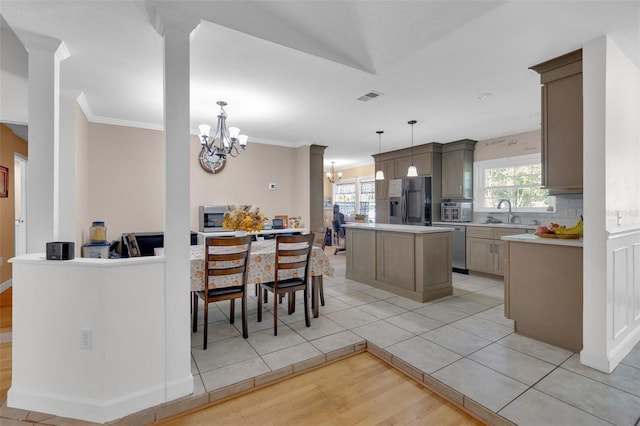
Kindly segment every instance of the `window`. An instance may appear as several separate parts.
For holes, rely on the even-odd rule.
[[[371,178],[364,178],[359,181],[359,186],[360,188],[358,200],[359,204],[359,213],[367,216],[367,222],[375,222],[375,180]]]
[[[500,200],[505,199],[510,200],[512,207],[512,211],[529,212],[543,212],[555,210],[555,197],[550,197],[547,190],[541,188],[541,162],[539,153],[538,154],[474,162],[474,180],[476,184],[474,190],[474,210],[479,212],[486,211],[495,211]]]
[[[345,217],[354,215],[356,206],[356,180],[351,180],[347,181],[343,181],[334,184],[333,188],[334,190],[334,203],[339,205],[340,211]]]
[[[333,185],[334,197],[334,203],[339,205],[341,214],[342,213],[347,217],[353,218],[355,214],[366,214],[369,222],[375,222],[375,181],[373,177],[364,177],[366,178],[343,180]]]

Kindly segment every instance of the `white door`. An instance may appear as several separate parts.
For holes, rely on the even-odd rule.
[[[26,225],[27,209],[26,205],[27,171],[27,159],[17,154],[14,157],[14,207],[15,229],[15,256],[26,254],[27,241],[26,234]]]

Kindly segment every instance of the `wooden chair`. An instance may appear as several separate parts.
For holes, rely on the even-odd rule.
[[[324,252],[326,245],[326,236],[327,228],[323,227],[313,231],[314,236],[313,246],[320,247]],[[319,287],[320,302],[323,307],[325,305],[323,287],[321,283]]]
[[[247,296],[246,291],[247,267],[252,237],[248,235],[243,237],[207,237],[205,245],[205,268],[206,272],[205,283],[205,290],[193,292],[193,332],[197,331],[198,298],[202,299],[205,305],[204,312],[204,327],[203,350],[207,350],[208,316],[209,303],[230,300],[230,323],[234,324],[235,314],[235,299],[242,298],[242,323],[243,337],[248,338],[247,315]],[[216,277],[233,276],[237,276],[234,282],[238,285],[223,287],[215,287]]]
[[[279,295],[288,294],[289,313],[293,312],[293,305],[295,301],[294,295],[296,291],[303,290],[304,294],[304,306],[306,327],[310,326],[308,299],[309,295],[308,275],[310,258],[313,245],[314,234],[310,233],[305,235],[277,235],[276,240],[275,265],[274,272],[274,281],[260,284],[261,289],[258,293],[258,322],[262,322],[263,293],[266,298],[267,292],[274,293],[273,301],[274,305],[273,311],[274,319],[274,336],[277,336],[278,306]],[[281,279],[280,274],[285,274],[294,272],[294,277]]]

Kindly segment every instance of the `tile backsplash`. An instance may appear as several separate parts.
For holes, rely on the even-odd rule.
[[[529,225],[540,224],[546,225],[552,222],[562,225],[573,226],[583,212],[583,194],[571,194],[569,195],[560,195],[556,196],[556,211],[545,213],[523,213],[513,212],[514,218],[512,223]],[[482,223],[486,221],[489,215],[504,222],[507,220],[507,214],[505,209],[497,210],[493,212],[474,212],[473,217],[473,222]]]

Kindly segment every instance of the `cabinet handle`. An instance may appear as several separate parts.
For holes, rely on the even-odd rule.
[[[493,254],[493,243],[490,243],[490,254]]]
[[[462,189],[462,185],[460,185],[459,189],[459,193],[462,194],[463,190]]]

